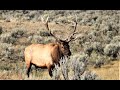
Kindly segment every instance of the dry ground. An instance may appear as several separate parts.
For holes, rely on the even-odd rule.
[[[0,70],[0,80],[49,80],[51,79],[48,73],[47,69],[43,70],[41,70],[35,71],[34,69],[30,72],[30,76],[28,79],[26,74],[26,70],[27,69],[23,68],[24,62],[17,62],[21,65],[17,66],[20,68],[16,69],[15,68],[16,68],[16,64],[9,63],[9,66],[8,67],[12,66],[13,68],[14,69],[8,70]],[[119,75],[120,71],[120,65],[119,67],[120,61],[112,61],[110,64],[104,65],[100,68],[96,68],[96,69],[92,67],[89,67],[88,69],[94,72],[98,75],[99,75],[102,80],[120,80],[120,73]],[[6,63],[1,63],[4,64]]]
[[[4,30],[8,30],[8,31],[13,29],[16,28],[20,28],[34,32],[35,31],[41,29],[45,29],[45,27],[43,23],[39,22],[32,22],[28,21],[20,22],[6,22],[2,20],[0,20],[0,27],[1,25]],[[64,32],[67,31],[68,32],[70,28],[70,25],[61,24],[49,23],[49,26],[51,30],[64,30]],[[78,25],[77,28],[78,31],[86,32],[92,29],[92,26],[82,26]]]
[[[107,65],[105,65],[100,68],[96,69],[92,67],[88,68],[93,71],[94,71],[104,80],[117,80],[119,79],[120,81],[120,68],[119,63],[120,65],[120,60],[118,61],[114,61]],[[15,28],[21,28],[31,31],[40,30],[38,29],[46,28],[39,22],[34,22],[36,23],[30,22],[8,22],[0,21],[0,26],[2,26],[3,30],[11,30]],[[24,76],[24,79],[29,79],[24,75],[26,74],[22,75],[24,74],[18,74],[23,72],[20,72],[15,75],[15,73],[8,70],[9,71],[4,70],[0,70],[0,79],[23,79]],[[64,29],[69,29],[68,26],[64,25],[58,26],[60,25],[54,25],[54,23],[52,23],[51,22],[50,27],[52,27],[52,29],[56,29],[61,30],[61,29],[66,30]],[[90,28],[93,28],[91,27],[82,26],[78,26],[78,30],[82,31],[81,30],[83,31],[81,32],[86,32],[90,30]],[[47,72],[45,69],[44,73],[38,73],[42,75],[39,76],[43,76],[40,78],[35,78],[36,79],[42,79],[42,77],[45,76],[47,77],[44,79],[50,79],[50,77],[49,77]],[[34,79],[34,77],[34,76],[33,74],[31,78]]]
[[[90,67],[89,69],[93,71],[100,76],[102,80],[120,80],[120,60],[116,61],[111,61],[109,64],[105,65],[104,65],[100,68],[96,68]]]

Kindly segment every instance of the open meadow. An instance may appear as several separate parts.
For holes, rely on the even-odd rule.
[[[120,24],[120,10],[0,10],[0,80],[56,80],[120,80]],[[43,43],[41,44],[46,44],[51,42],[55,42],[55,40],[49,33],[46,29],[45,26],[41,20],[41,17],[47,18],[48,15],[49,17],[49,27],[56,37],[60,38],[63,40],[69,37],[73,31],[75,25],[71,22],[74,22],[77,15],[77,22],[78,24],[76,28],[76,32],[74,36],[77,39],[69,43],[70,47],[70,50],[72,54],[69,58],[65,58],[62,60],[66,62],[61,63],[61,66],[59,67],[56,66],[54,71],[53,72],[53,76],[52,78],[50,77],[47,69],[42,69],[40,68],[36,69],[33,65],[30,73],[30,77],[28,79],[26,72],[26,65],[24,55],[24,51],[26,47],[32,44]]]

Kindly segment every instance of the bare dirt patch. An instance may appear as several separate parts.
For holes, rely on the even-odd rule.
[[[94,67],[90,68],[88,68],[98,74],[101,78],[103,80],[120,80],[120,73],[119,75],[120,71],[120,65],[119,67],[120,61],[119,60],[117,61],[113,61],[106,65],[104,65],[100,68],[92,68]]]

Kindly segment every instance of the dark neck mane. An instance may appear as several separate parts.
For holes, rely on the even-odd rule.
[[[58,44],[59,48],[60,53],[59,51],[60,55],[60,59],[64,57],[64,56],[60,48],[60,44],[59,43],[55,43]]]

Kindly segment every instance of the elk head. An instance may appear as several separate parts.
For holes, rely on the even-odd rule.
[[[46,20],[44,23],[42,16],[41,18],[42,22],[43,22],[46,27],[46,28],[49,32],[51,36],[52,36],[57,40],[55,41],[59,44],[60,48],[61,51],[63,55],[68,57],[69,55],[70,57],[71,53],[69,43],[70,42],[73,40],[77,39],[72,37],[74,36],[74,35],[76,31],[77,23],[77,18],[76,16],[76,21],[74,23],[74,28],[73,32],[66,40],[62,40],[54,35],[49,28],[48,21],[49,17],[48,16]]]

